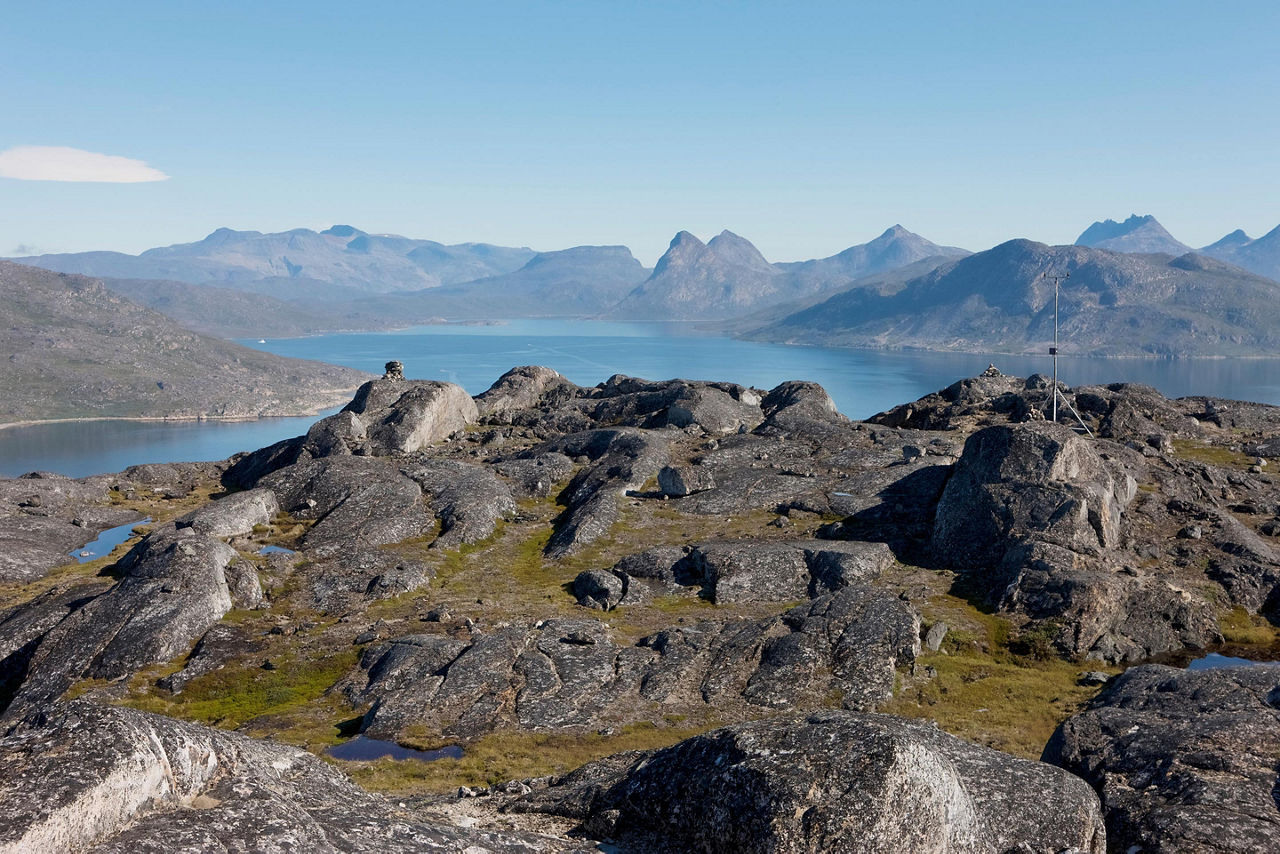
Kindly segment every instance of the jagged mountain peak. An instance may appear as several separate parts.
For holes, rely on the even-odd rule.
[[[1110,219],[1092,223],[1075,241],[1076,245],[1107,249],[1120,252],[1143,253],[1164,253],[1180,256],[1192,249],[1177,240],[1151,215],[1132,214],[1121,223]]]

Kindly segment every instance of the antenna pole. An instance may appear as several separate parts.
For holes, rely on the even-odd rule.
[[[1066,273],[1061,275],[1051,275],[1046,272],[1041,277],[1053,280],[1055,289],[1054,296],[1054,327],[1053,344],[1049,349],[1053,364],[1051,420],[1057,423],[1058,383],[1058,354],[1059,332],[1059,282],[1069,278],[1070,274]]]

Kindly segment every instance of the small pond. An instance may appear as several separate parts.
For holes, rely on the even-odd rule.
[[[259,549],[258,553],[262,555],[277,553],[288,555],[296,554],[295,551],[280,546],[272,545],[264,545]]]
[[[1204,656],[1190,661],[1186,666],[1186,670],[1202,670],[1242,666],[1271,666],[1280,665],[1280,661],[1257,661],[1249,659],[1225,655],[1218,653],[1209,653]]]
[[[458,745],[451,745],[435,750],[424,751],[407,748],[393,742],[361,736],[357,736],[331,748],[326,753],[335,758],[348,761],[371,761],[383,758],[398,760],[414,759],[422,761],[432,761],[449,758],[458,759],[463,756],[463,748]]]
[[[150,523],[153,519],[147,518],[111,528],[104,531],[93,541],[78,549],[68,553],[80,563],[86,563],[107,555],[114,549],[129,539],[133,534],[133,528],[137,526]]]

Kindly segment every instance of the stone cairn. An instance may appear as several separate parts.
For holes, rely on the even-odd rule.
[[[383,378],[389,380],[405,380],[403,362],[394,360],[386,363],[384,369],[385,372]]]

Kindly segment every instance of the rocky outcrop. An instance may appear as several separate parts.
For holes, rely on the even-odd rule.
[[[1044,758],[1089,780],[1102,796],[1110,845],[1117,851],[1271,852],[1280,849],[1280,815],[1276,801],[1280,747],[1280,667],[1272,666],[1185,671],[1153,664],[1131,669],[1116,679],[1088,710],[1063,723],[1045,750]]]
[[[361,661],[363,675],[344,687],[353,704],[374,703],[365,718],[366,731],[378,737],[393,737],[411,725],[456,738],[470,738],[501,728],[516,727],[527,730],[599,728],[604,720],[651,721],[673,703],[711,704],[717,707],[787,709],[835,697],[848,708],[870,709],[892,696],[895,667],[913,660],[919,648],[919,617],[894,595],[856,583],[774,617],[761,620],[710,621],[674,627],[630,645],[617,644],[608,625],[592,620],[548,620],[532,626],[511,625],[464,640],[441,635],[411,635],[369,648]]]
[[[49,473],[31,473],[18,478],[0,478],[0,582],[25,582],[46,576],[53,568],[74,562],[70,554],[95,539],[98,533],[106,529],[142,519],[136,512],[108,505],[111,478],[103,477],[76,480]]]
[[[362,385],[351,402],[340,412],[318,422],[308,431],[302,450],[314,457],[351,454],[366,456],[382,456],[410,454],[446,438],[478,420],[476,404],[461,387],[450,383],[384,377]]]
[[[532,410],[544,410],[558,408],[582,393],[583,389],[568,381],[555,371],[541,366],[520,366],[506,372],[485,392],[475,399],[479,416],[492,423],[512,423],[513,419]]]
[[[385,461],[360,457],[336,456],[297,463],[263,478],[258,484],[276,493],[282,508],[301,519],[315,520],[302,542],[322,557],[354,546],[368,547],[392,543],[420,535],[431,526],[419,485]]]
[[[227,538],[246,535],[252,532],[255,526],[264,526],[270,523],[275,514],[281,509],[274,493],[266,489],[255,489],[229,495],[219,500],[211,502],[178,518],[175,523],[179,527],[189,527],[201,534],[212,537]]]
[[[480,541],[493,533],[499,520],[516,514],[516,504],[510,488],[492,472],[479,466],[452,460],[421,460],[402,467],[402,473],[418,484],[428,496],[429,506],[440,522],[440,533],[432,547],[451,547]]]
[[[840,589],[852,583],[870,581],[895,562],[893,554],[885,544],[830,540],[759,543],[750,541],[696,545],[684,559],[683,576],[689,583],[702,584],[704,597],[717,604],[801,599]]]
[[[6,715],[23,714],[55,699],[80,678],[118,679],[151,664],[167,662],[188,651],[193,643],[234,605],[228,570],[237,559],[236,552],[223,542],[204,536],[193,528],[176,528],[171,525],[155,530],[116,564],[122,578],[113,587],[72,610],[40,639],[29,660],[26,676]],[[233,571],[244,596],[261,598],[256,576],[241,576]]]
[[[781,718],[727,727],[652,753],[617,757],[580,768],[557,784],[508,806],[508,811],[542,811],[577,819],[586,834],[617,840],[626,851],[787,852],[835,851],[862,852],[1080,851],[1103,854],[1106,838],[1097,797],[1083,781],[1050,765],[1018,759],[954,738],[929,725],[881,715],[823,712],[800,718]]]
[[[625,490],[638,488],[664,465],[668,457],[668,444],[664,439],[633,428],[597,430],[569,435],[539,446],[530,456],[546,453],[559,453],[569,457],[584,457],[590,462],[575,475],[561,495],[566,508],[546,548],[546,556],[554,558],[565,556],[605,535],[618,518],[618,499]]]
[[[9,854],[89,850],[97,852],[152,852],[230,850],[345,852],[561,852],[585,850],[579,845],[543,837],[438,826],[415,819],[387,801],[350,783],[341,773],[303,750],[140,712],[74,701],[31,714],[0,741],[0,790],[4,796],[6,820],[0,827],[0,853]]]

